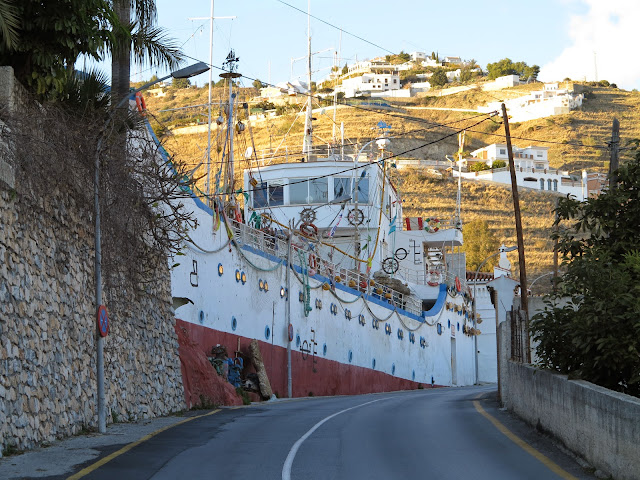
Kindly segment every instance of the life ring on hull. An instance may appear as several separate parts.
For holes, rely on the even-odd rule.
[[[318,228],[312,223],[304,223],[299,226],[300,233],[304,236],[308,238],[312,238],[317,237],[318,232]]]
[[[456,290],[457,292],[461,292],[462,288],[460,280],[458,276],[456,276],[455,279],[455,284]]]
[[[308,259],[308,263],[309,275],[311,276],[315,275],[318,270],[318,259],[316,255],[312,253],[310,253]]]
[[[429,272],[429,276],[427,282],[428,285],[433,287],[438,286],[441,282],[441,275],[439,271],[433,270]]]
[[[144,114],[146,110],[146,104],[141,92],[136,92],[135,97],[136,105],[137,109],[139,112]]]

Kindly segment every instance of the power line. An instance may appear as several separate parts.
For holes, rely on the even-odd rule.
[[[395,52],[392,51],[374,43],[364,38],[343,29],[331,23],[313,15],[311,15],[307,12],[301,9],[281,0],[275,0],[289,7],[313,18],[327,25],[340,31],[341,32],[360,40],[382,50],[395,55]]]

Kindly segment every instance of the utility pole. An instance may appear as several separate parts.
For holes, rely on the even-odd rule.
[[[511,180],[512,191],[517,238],[520,279],[521,301],[521,307],[524,312],[525,317],[526,359],[527,364],[531,362],[531,358],[529,332],[529,322],[527,292],[526,268],[525,263],[523,234],[516,175],[508,119],[507,110],[504,102],[502,105],[502,112],[504,124]]]
[[[610,160],[609,171],[610,183],[609,188],[614,190],[617,186],[617,171],[619,167],[619,142],[620,144],[619,129],[620,125],[618,119],[614,117],[612,127],[612,135],[610,145],[611,152],[610,155]],[[587,192],[588,194],[588,187]]]

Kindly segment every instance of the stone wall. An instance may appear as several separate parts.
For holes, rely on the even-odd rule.
[[[508,321],[500,325],[501,364],[500,369],[501,393],[502,401],[507,408],[537,428],[551,434],[558,439],[568,448],[605,474],[620,480],[637,480],[640,468],[640,399],[604,388],[582,380],[569,380],[567,376],[539,369],[509,360],[509,346],[510,332]]]
[[[77,205],[72,196],[61,189],[44,195],[29,190],[26,179],[17,170],[14,189],[0,182],[0,450],[12,446],[24,449],[97,426],[97,404],[95,335],[93,218],[91,206]],[[152,417],[184,409],[185,405],[170,289],[170,278],[165,259],[160,259],[155,282],[141,288],[118,288],[105,290],[104,299],[111,321],[110,332],[105,342],[105,392],[108,423]]]

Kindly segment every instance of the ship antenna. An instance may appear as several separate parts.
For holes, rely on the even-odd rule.
[[[308,62],[307,66],[308,80],[307,103],[305,122],[305,129],[303,143],[303,154],[307,154],[307,162],[309,162],[311,158],[313,140],[312,139],[312,132],[313,128],[312,123],[312,94],[311,85],[312,73],[311,64],[312,60],[311,47],[310,10],[311,0],[308,0]]]

